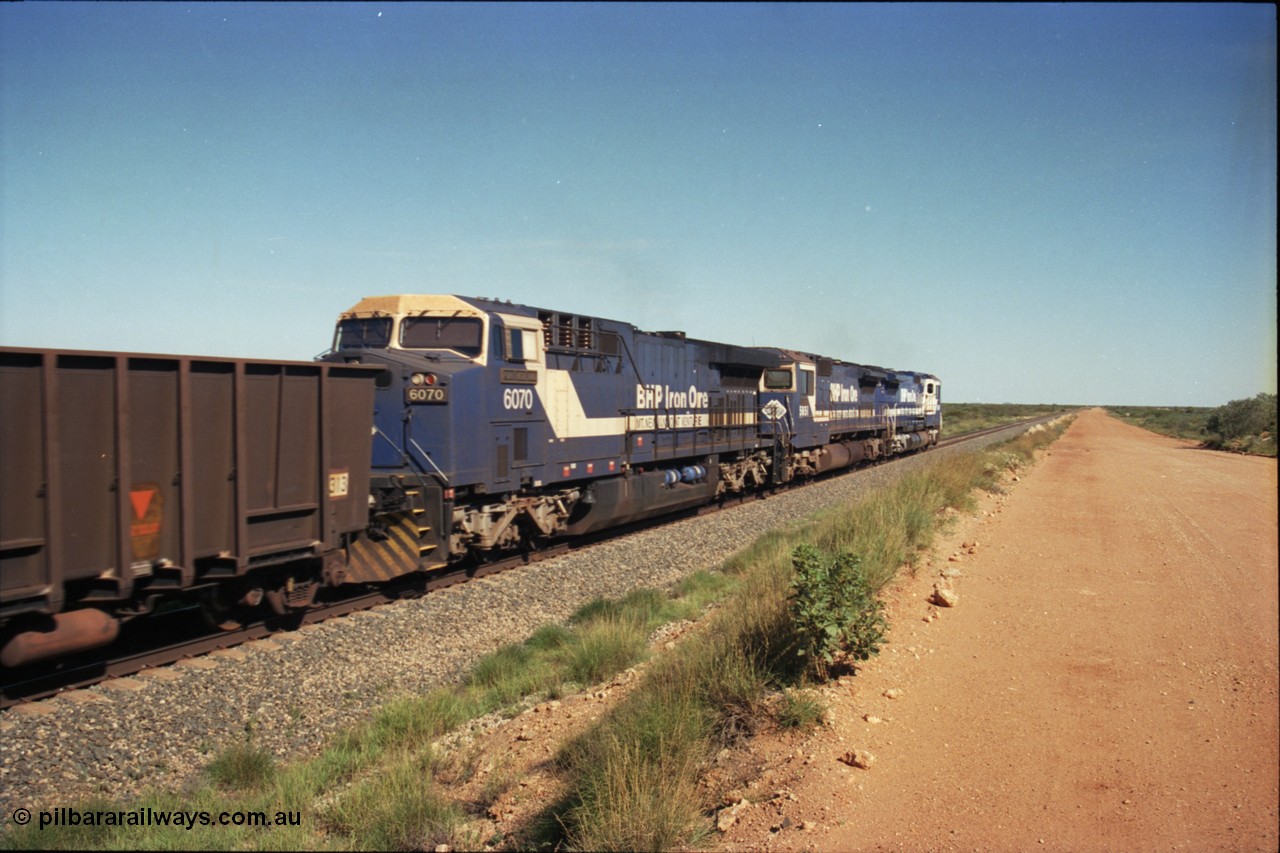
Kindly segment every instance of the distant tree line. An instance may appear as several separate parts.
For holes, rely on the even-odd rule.
[[[1213,448],[1276,455],[1277,395],[1263,393],[1249,399],[1234,400],[1212,411],[1205,423],[1206,446]]]

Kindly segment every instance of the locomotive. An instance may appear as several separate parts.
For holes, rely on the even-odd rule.
[[[324,361],[385,367],[377,383],[370,468],[376,533],[352,547],[346,575],[353,580],[380,580],[410,570],[443,566],[472,554],[484,555],[532,546],[552,537],[579,535],[769,486],[936,443],[941,421],[940,384],[933,375],[863,366],[789,350],[735,346],[690,339],[680,332],[644,332],[622,322],[477,298],[404,295],[366,298],[340,317],[332,350]]]
[[[112,641],[121,623],[179,601],[195,601],[218,622],[234,625],[245,609],[266,607],[281,615],[310,605],[324,588],[372,583],[498,556],[788,483],[936,444],[941,426],[941,387],[936,375],[857,364],[797,351],[700,341],[679,332],[644,332],[625,322],[448,294],[367,297],[339,316],[332,347],[314,362],[256,362],[157,355],[0,350],[0,666],[24,666]]]

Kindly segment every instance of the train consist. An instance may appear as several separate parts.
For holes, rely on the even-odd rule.
[[[493,557],[786,483],[937,443],[941,422],[940,383],[930,374],[891,370],[781,349],[736,346],[689,339],[681,332],[643,332],[626,323],[472,297],[404,295],[366,298],[340,316],[332,349],[315,362],[281,362],[0,348],[0,666],[22,667],[112,642],[121,623],[178,604],[198,603],[215,623],[232,624],[261,607],[282,615],[310,605],[324,588],[370,583]]]

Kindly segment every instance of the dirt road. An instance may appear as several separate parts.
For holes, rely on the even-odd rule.
[[[735,849],[900,850],[1276,850],[1280,769],[1276,461],[1198,450],[1185,442],[1154,436],[1094,410],[1082,414],[1042,462],[1005,497],[987,500],[983,520],[964,522],[932,568],[895,590],[892,644],[865,671],[828,689],[835,724],[804,740],[764,739],[755,749],[765,771],[744,796],[753,803],[720,840]],[[958,569],[959,605],[926,622],[927,597],[940,568]],[[876,757],[871,769],[852,768],[837,759],[858,748]]]

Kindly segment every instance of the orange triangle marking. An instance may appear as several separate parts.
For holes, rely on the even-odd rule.
[[[130,496],[136,519],[140,520],[144,518],[156,493],[156,489],[146,489],[142,490],[131,491]]]

